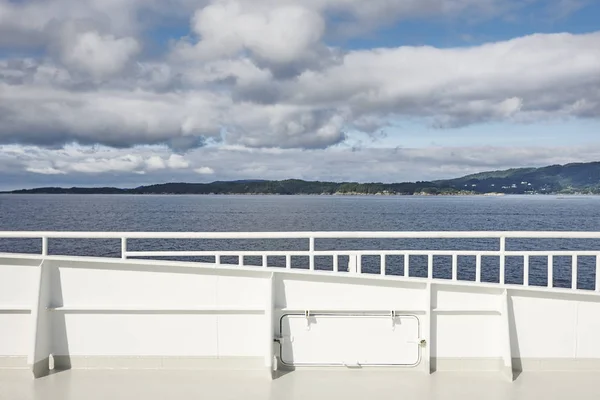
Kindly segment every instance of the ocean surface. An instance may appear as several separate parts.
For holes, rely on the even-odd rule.
[[[233,231],[483,231],[525,230],[534,231],[600,231],[600,197],[594,196],[388,196],[229,196],[89,195],[0,195],[0,231],[38,230],[67,231]],[[307,240],[231,240],[131,240],[128,244],[132,250],[307,250]],[[433,249],[498,250],[498,240],[389,240],[318,240],[316,249]],[[121,254],[119,240],[53,239],[49,245],[50,254],[89,255],[117,257]],[[600,250],[600,240],[508,240],[507,250]],[[40,240],[15,239],[0,239],[0,252],[40,253]],[[593,289],[595,280],[595,257],[579,257],[578,287],[582,289]],[[571,257],[554,257],[554,286],[571,287]],[[547,285],[547,257],[532,257],[530,264],[530,282],[535,285]],[[521,283],[523,279],[523,257],[508,257],[506,263],[506,282]],[[498,257],[483,257],[483,281],[498,281]],[[451,273],[451,257],[436,256],[434,260],[434,277],[449,278]],[[459,279],[474,279],[475,257],[459,257]],[[426,256],[412,256],[410,262],[410,276],[426,276]],[[403,274],[402,256],[387,256],[387,274]],[[363,259],[363,272],[379,273],[379,258],[374,256]],[[316,257],[317,269],[331,269],[332,257]],[[308,268],[308,257],[293,257],[294,268]],[[269,257],[269,266],[284,266],[284,257]],[[260,258],[246,257],[245,263],[260,265]],[[196,257],[185,260],[213,262],[211,258]],[[340,269],[346,268],[348,257],[340,257]],[[224,257],[222,261],[237,264],[237,257]]]

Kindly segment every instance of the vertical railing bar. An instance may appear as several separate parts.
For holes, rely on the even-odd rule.
[[[578,265],[578,259],[577,255],[573,255],[572,258],[572,277],[571,288],[573,289],[577,289],[577,285]]]
[[[266,267],[265,268],[268,266],[268,262],[267,255],[263,255],[262,258],[262,267]]]
[[[523,285],[525,286],[529,286],[529,277],[530,269],[529,271],[530,265],[530,256],[528,255],[524,255],[524,272]]]
[[[548,278],[547,287],[552,288],[553,286],[553,255],[548,255]]]
[[[428,254],[428,278],[431,279],[433,278],[433,254]]]
[[[286,269],[291,269],[291,255],[287,254],[289,255],[286,255]]]
[[[238,264],[239,266],[243,266],[244,264],[244,256],[241,254],[240,253],[238,260]]]
[[[380,274],[382,275],[386,275],[386,256],[385,254],[381,254],[380,257]]]
[[[356,270],[358,274],[361,274],[362,272],[362,254],[358,254],[356,255],[357,261]]]
[[[407,253],[405,253],[404,256],[404,275],[405,277],[409,277],[410,276],[409,272],[410,266],[410,255]]]
[[[504,285],[505,281],[505,259],[506,243],[506,239],[503,235],[501,238],[500,236],[500,255],[499,276],[499,283]]]
[[[482,258],[481,254],[477,254],[476,257],[476,282],[481,282],[481,266]]]
[[[216,256],[215,254],[215,266],[220,266],[221,264],[221,255],[217,254]]]
[[[596,292],[600,292],[600,254],[596,256],[596,273],[595,286],[595,290]]]
[[[457,281],[458,279],[458,256],[457,254],[453,254],[452,257],[452,280]]]
[[[333,257],[333,271],[335,272],[339,272],[339,256],[338,254],[334,254]]]
[[[310,252],[309,259],[309,270],[314,270],[315,267],[314,262],[315,241],[315,239],[314,237],[310,237],[309,240],[309,254]]]
[[[42,237],[42,256],[47,256],[48,254],[48,237]]]
[[[121,240],[121,258],[123,259],[127,259],[127,239],[126,237],[122,237]]]

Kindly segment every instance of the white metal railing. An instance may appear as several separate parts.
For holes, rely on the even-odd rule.
[[[222,257],[231,256],[239,258],[239,264],[244,266],[244,257],[257,256],[262,258],[262,267],[268,267],[268,257],[285,257],[285,268],[292,268],[291,257],[300,256],[309,257],[309,271],[315,271],[315,257],[325,256],[332,257],[332,272],[339,272],[339,256],[349,256],[348,272],[362,274],[363,257],[368,256],[378,256],[380,260],[380,275],[386,275],[386,256],[404,256],[403,276],[410,277],[410,256],[427,256],[427,278],[433,279],[434,256],[451,256],[451,280],[458,280],[458,256],[475,256],[475,282],[481,282],[482,274],[482,257],[499,257],[499,284],[505,283],[507,257],[523,257],[523,286],[530,286],[530,257],[547,257],[547,287],[554,287],[553,261],[556,256],[571,256],[571,289],[578,289],[578,257],[583,256],[595,257],[595,269],[600,272],[600,250],[506,250],[507,239],[600,239],[600,232],[578,232],[476,231],[406,232],[207,232],[112,232],[0,231],[0,239],[12,238],[21,239],[41,239],[41,256],[48,256],[48,239],[119,239],[121,243],[121,258],[126,259],[132,257],[196,257],[205,256],[214,257],[216,265],[220,265]],[[219,250],[133,251],[128,250],[129,239],[227,239],[231,240],[256,239],[308,239],[308,250],[276,250],[270,251]],[[365,250],[316,250],[315,244],[317,239],[498,239],[498,250],[419,250],[397,249]],[[595,274],[595,290],[600,292],[600,273]]]

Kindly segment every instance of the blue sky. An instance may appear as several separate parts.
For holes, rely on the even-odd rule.
[[[600,160],[600,0],[241,0],[46,0],[0,0],[0,189],[53,185],[113,185],[124,186],[171,181],[203,182],[226,179],[282,179],[289,178],[394,182],[451,177],[491,169]]]
[[[402,20],[380,28],[359,37],[346,38],[339,40],[332,40],[332,43],[355,49],[366,49],[376,47],[388,47],[428,45],[438,47],[450,47],[471,46],[496,41],[500,41],[538,33],[558,33],[562,32],[579,33],[593,32],[599,30],[600,5],[598,1],[565,2],[562,10],[560,6],[561,2],[532,1],[529,6],[519,8],[513,12],[490,17],[471,15],[456,19],[440,18],[422,18],[411,20]]]

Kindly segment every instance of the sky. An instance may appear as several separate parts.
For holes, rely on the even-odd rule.
[[[0,190],[49,186],[110,186],[127,187],[166,182],[205,182],[244,179],[296,179],[370,182],[394,182],[450,178],[481,171],[600,160],[600,0],[0,0]]]

